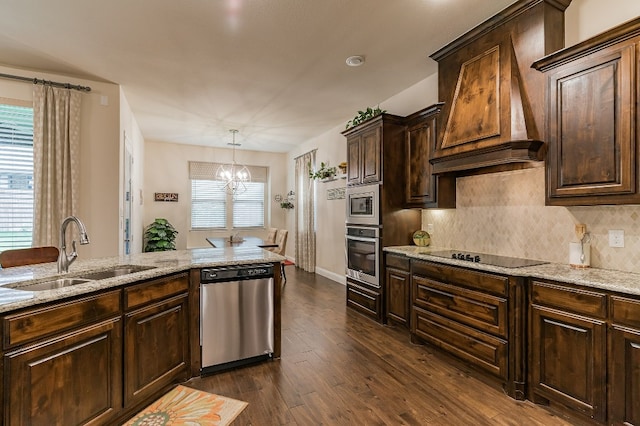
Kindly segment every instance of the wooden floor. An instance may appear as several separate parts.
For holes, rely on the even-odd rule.
[[[188,386],[249,402],[248,406],[235,421],[234,425],[520,425],[576,425],[579,421],[565,419],[543,407],[527,402],[516,401],[506,396],[498,385],[431,347],[410,344],[408,332],[400,327],[379,325],[345,307],[345,287],[323,277],[303,272],[293,267],[287,267],[287,283],[283,290],[282,307],[282,355],[280,359],[206,377],[191,379]]]

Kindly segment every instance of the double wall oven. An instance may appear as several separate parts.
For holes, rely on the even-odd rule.
[[[348,187],[346,191],[347,208],[346,219],[346,257],[347,277],[357,281],[365,283],[375,287],[381,287],[381,270],[380,266],[381,258],[381,252],[380,233],[381,229],[380,206],[380,185],[374,184],[352,187]]]

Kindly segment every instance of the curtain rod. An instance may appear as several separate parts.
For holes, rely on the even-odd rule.
[[[0,78],[10,79],[29,82],[36,84],[50,85],[56,87],[71,89],[81,91],[90,92],[92,87],[71,84],[69,83],[63,83],[34,78],[13,75],[0,73]]]
[[[298,160],[297,159],[302,157],[307,154],[318,151],[316,147],[315,149],[313,149],[307,152],[296,157],[294,157],[294,160]]]

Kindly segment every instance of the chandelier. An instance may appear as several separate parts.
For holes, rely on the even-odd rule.
[[[235,136],[238,130],[234,129],[230,129],[233,139],[232,143],[227,144],[232,146],[232,164],[223,164],[218,167],[216,174],[217,179],[223,181],[224,183],[222,190],[229,194],[234,195],[244,193],[247,189],[246,183],[251,181],[251,175],[249,170],[246,166],[236,164],[235,157],[235,147],[241,145],[235,142]]]

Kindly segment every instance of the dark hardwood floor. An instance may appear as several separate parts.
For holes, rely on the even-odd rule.
[[[234,425],[543,425],[567,425],[584,424],[575,419],[568,419],[528,401],[515,401],[504,394],[499,386],[484,376],[430,347],[410,344],[408,332],[400,327],[383,326],[345,308],[345,287],[326,278],[287,267],[288,282],[282,291],[282,359],[262,363],[189,381],[188,386],[249,402],[248,406],[235,421]]]

